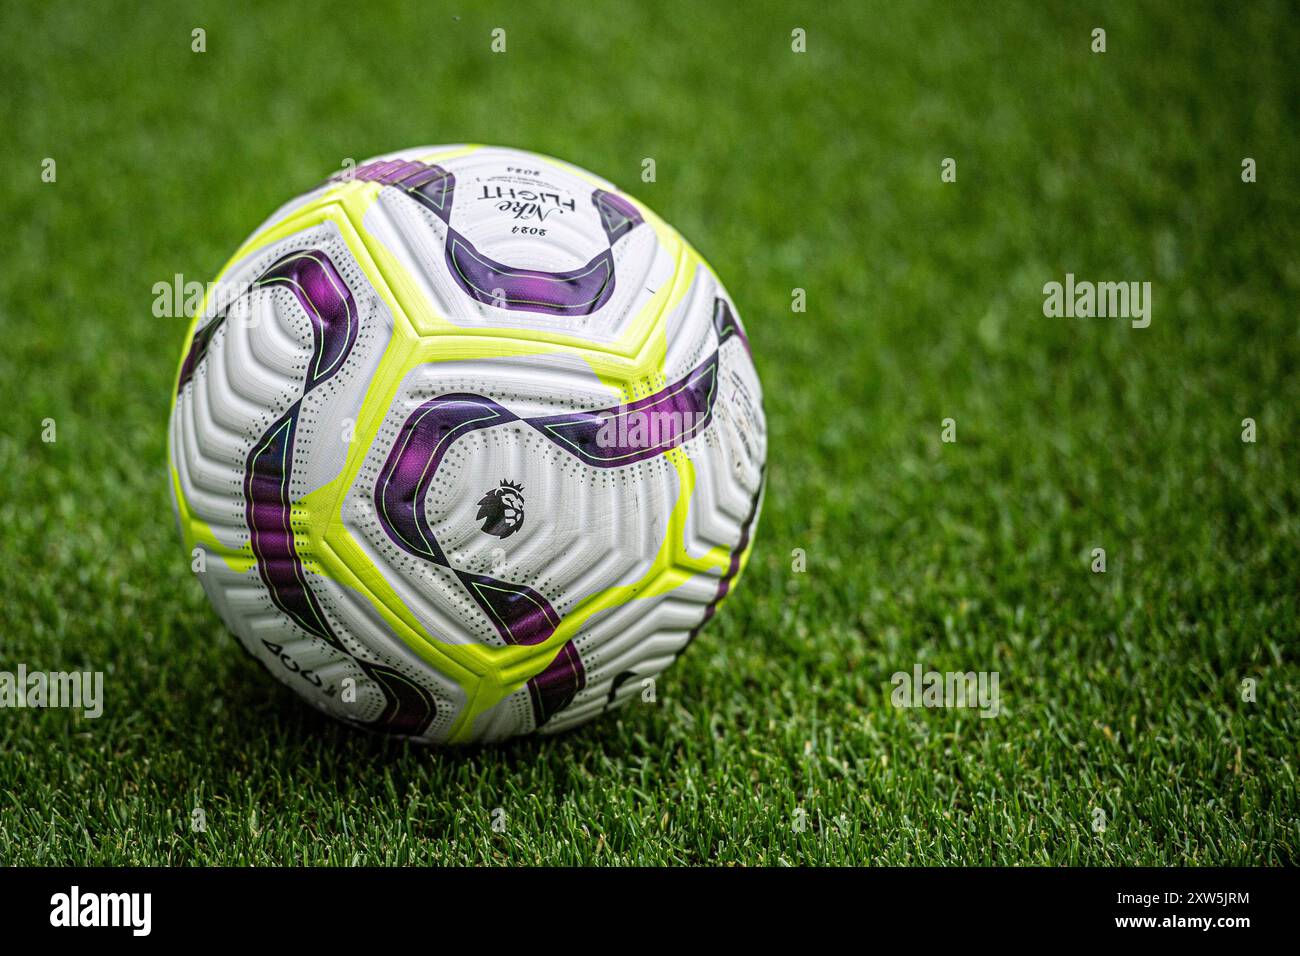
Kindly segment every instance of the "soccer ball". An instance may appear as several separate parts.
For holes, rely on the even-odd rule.
[[[568,729],[634,697],[651,699],[650,682],[682,652],[731,591],[748,557],[763,494],[766,436],[759,381],[734,303],[698,252],[646,207],[581,168],[531,152],[480,146],[430,146],[382,156],[345,171],[284,206],[245,242],[210,288],[183,350],[170,422],[171,487],[181,533],[208,598],[245,650],[316,707],[354,725],[428,742],[469,742]]]

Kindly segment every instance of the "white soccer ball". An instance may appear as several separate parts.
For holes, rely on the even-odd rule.
[[[243,244],[214,284],[185,344],[170,425],[171,483],[182,535],[210,600],[244,649],[321,710],[355,725],[430,742],[478,741],[573,727],[635,696],[682,652],[732,588],[748,556],[763,494],[766,434],[759,383],[735,305],[707,264],[674,229],[609,183],[564,162],[527,152],[482,146],[429,146],[372,159],[285,205]]]

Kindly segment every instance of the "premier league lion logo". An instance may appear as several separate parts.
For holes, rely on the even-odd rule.
[[[481,530],[504,539],[512,534],[522,526],[524,519],[524,504],[522,487],[508,481],[502,481],[499,487],[489,490],[478,502],[477,519],[485,519]]]

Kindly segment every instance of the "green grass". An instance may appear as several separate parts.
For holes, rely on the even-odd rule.
[[[0,281],[0,668],[105,670],[107,713],[95,722],[62,711],[0,710],[0,861],[13,863],[1274,864],[1299,862],[1300,422],[1298,130],[1300,7],[1260,1],[1217,12],[1208,4],[767,4],[723,13],[698,4],[419,4],[420,11],[330,1],[237,14],[226,4],[154,4],[131,12],[64,2],[9,4],[0,36],[4,242]],[[430,751],[376,739],[326,721],[261,672],[223,631],[180,550],[165,483],[165,421],[185,323],[151,317],[154,282],[208,278],[274,206],[353,158],[413,144],[493,141],[559,155],[615,180],[681,228],[726,280],[748,325],[767,396],[770,486],[751,564],[734,598],[659,686],[659,696],[562,737],[467,751]],[[999,671],[1004,714],[893,708],[889,676],[919,661],[928,669]],[[1041,287],[1064,276],[1153,282],[1153,323],[1043,317]],[[489,52],[492,28],[508,29],[508,53]],[[1107,53],[1089,52],[1092,27],[1107,28]],[[791,28],[808,30],[808,53],[790,52]],[[943,157],[957,158],[957,183],[939,181]],[[658,182],[640,183],[642,158],[656,158]],[[207,54],[189,52],[195,26],[207,29]],[[1106,574],[1090,573],[1092,548],[1107,549]],[[57,183],[40,182],[42,158],[57,159]],[[1257,159],[1258,183],[1240,181],[1244,156]],[[808,312],[790,312],[794,287],[807,290]],[[1258,422],[1258,442],[1240,441],[1244,417]],[[807,573],[791,572],[794,548],[807,551]],[[951,417],[959,440],[940,442],[941,420]],[[190,829],[193,807],[206,810],[207,832]],[[57,421],[57,443],[40,440],[45,418]]]

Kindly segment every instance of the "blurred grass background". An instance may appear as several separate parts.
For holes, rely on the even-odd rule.
[[[0,863],[514,863],[1274,864],[1298,862],[1298,552],[1297,121],[1300,11],[1294,3],[888,3],[354,4],[297,5],[8,3],[0,38],[4,245],[0,280],[0,668],[105,670],[106,716],[93,722],[62,711],[0,711]],[[353,159],[409,145],[462,141],[508,144],[561,156],[616,181],[681,229],[723,275],[747,323],[767,395],[770,487],[751,563],[734,599],[661,683],[656,706],[635,704],[569,736],[464,752],[431,752],[371,738],[321,719],[244,657],[209,608],[178,544],[165,481],[165,421],[185,322],[152,317],[154,282],[207,279],[275,206]],[[894,709],[891,673],[925,668],[999,671],[1004,714]],[[1153,323],[1043,317],[1041,286],[1069,272],[1081,279],[1151,281]],[[1107,573],[1089,572],[1092,548],[1107,549]],[[940,182],[942,158],[957,159],[957,183]],[[1241,182],[1242,158],[1258,161],[1258,183]],[[1107,29],[1107,52],[1090,52],[1092,28]],[[807,54],[790,51],[793,28],[807,30]],[[791,289],[806,289],[808,312],[791,312]],[[190,52],[193,28],[207,30],[207,53]],[[642,158],[656,159],[657,182],[640,182]],[[940,442],[942,419],[956,419],[957,443]],[[43,158],[57,160],[57,183],[40,181]],[[490,52],[495,27],[507,30],[507,53]],[[1258,422],[1258,442],[1241,442],[1244,417]],[[191,832],[192,808],[205,809],[208,831]],[[57,443],[41,442],[43,419],[56,420]],[[807,552],[807,573],[791,572],[794,548]]]

